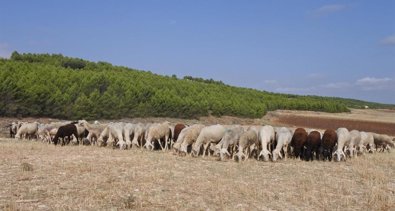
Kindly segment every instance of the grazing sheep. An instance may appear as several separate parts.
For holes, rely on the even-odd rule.
[[[9,126],[10,138],[15,138],[16,132],[17,134],[18,124],[16,122],[12,122]]]
[[[350,132],[350,141],[348,145],[346,150],[346,154],[350,154],[349,155],[351,158],[357,155],[357,149],[356,149],[359,144],[361,140],[361,135],[359,131],[357,130],[353,130],[351,131]]]
[[[184,127],[186,128],[182,129],[180,133],[179,133],[175,142],[173,145],[173,149],[174,149],[176,153],[179,152],[180,152],[180,148],[183,141],[184,141],[185,135],[190,128],[191,127]]]
[[[125,123],[119,122],[121,123],[116,123],[110,124],[108,125],[109,131],[109,138],[110,142],[113,142],[114,140],[116,146],[119,146],[120,149],[126,149],[126,142],[124,141],[123,134],[123,129],[125,125]]]
[[[360,133],[361,137],[358,148],[359,148],[359,152],[363,154],[366,151],[370,153],[373,153],[374,145],[374,138],[373,133],[367,132],[365,132],[361,131]]]
[[[336,155],[336,161],[340,161],[343,159],[345,162],[346,158],[344,151],[343,151],[345,146],[348,146],[351,139],[350,132],[345,128],[338,128],[336,132],[337,134],[338,139],[337,140],[337,148],[333,155]]]
[[[242,133],[243,135],[244,129],[242,126],[237,125],[230,128],[226,129],[225,133],[223,137],[219,143],[213,147],[216,149],[213,149],[215,152],[220,154],[220,160],[224,160],[225,155],[228,155],[230,158],[231,156],[231,155],[228,150],[229,148],[232,149],[232,154],[235,149],[236,145],[236,143],[237,145],[241,135]]]
[[[193,146],[192,153],[193,156],[198,156],[201,147],[203,144],[203,158],[206,154],[206,151],[210,143],[217,143],[221,140],[225,133],[226,129],[224,126],[217,124],[218,125],[214,125],[208,126],[202,129],[196,141]]]
[[[269,149],[267,148],[274,142],[275,136],[275,132],[273,127],[269,125],[264,125],[266,126],[261,127],[258,133],[259,139],[259,140],[261,143],[261,147],[262,149],[258,156],[258,161],[260,157],[263,156],[265,162],[269,160],[269,155],[271,155],[271,153]]]
[[[186,128],[186,125],[182,124],[178,123],[180,124],[176,124],[174,127],[173,134],[173,139],[171,140],[177,141],[177,140],[179,136],[179,135],[184,128]],[[172,144],[171,144],[172,146],[174,145]]]
[[[335,131],[331,129],[327,129],[324,133],[324,134],[322,138],[322,144],[321,142],[322,149],[323,159],[326,160],[332,161],[332,153],[334,148],[337,143],[338,137],[336,131]]]
[[[204,127],[205,129],[205,126],[201,124],[194,124],[188,128],[184,136],[184,140],[182,142],[180,148],[180,152],[185,155],[188,153],[188,147],[195,143],[195,142],[199,136],[199,135]]]
[[[281,152],[282,149],[284,152],[284,157],[286,160],[288,146],[291,142],[292,138],[292,131],[289,129],[285,127],[282,127],[278,129],[276,133],[276,137],[277,143],[275,148],[272,153],[272,161],[277,161],[278,157],[283,158]]]
[[[294,133],[292,138],[290,146],[293,148],[293,156],[295,156],[295,158],[299,158],[303,159],[304,150],[305,142],[306,144],[308,134],[304,128],[297,128]]]
[[[252,129],[250,130],[248,130],[241,134],[240,138],[238,142],[238,151],[234,156],[234,160],[236,156],[238,159],[237,158],[238,161],[242,161],[244,156],[244,160],[247,160],[252,152],[250,152],[256,148],[254,147],[257,147],[259,143],[257,131]]]
[[[136,125],[131,123],[126,123],[123,128],[123,136],[125,140],[126,144],[126,148],[128,149],[131,148],[132,143],[131,140],[131,136],[135,135],[134,134],[134,130]]]
[[[319,160],[319,157],[320,153],[319,153],[321,142],[321,134],[317,131],[311,131],[307,137],[307,139],[305,145],[306,147],[304,156],[306,161],[313,160],[313,152],[314,152],[316,156],[316,160]]]
[[[78,136],[76,138],[78,145],[80,142],[81,139],[81,143],[82,145],[82,140],[84,137],[85,139],[88,134],[88,131],[83,126],[79,124],[79,120],[78,122],[75,122],[75,125],[77,129],[77,132]]]
[[[394,144],[391,137],[387,135],[381,134],[373,134],[375,147],[377,151],[382,152],[384,152],[386,149],[389,153],[390,151],[390,149],[394,147]]]
[[[105,144],[110,147],[119,146],[120,149],[125,149],[126,145],[126,143],[123,138],[123,131],[124,123],[120,123],[109,123],[105,128],[100,135],[98,139],[99,146],[103,146]],[[107,140],[105,143],[105,139],[107,138]]]
[[[134,136],[132,141],[132,145],[136,146],[138,147],[143,146],[145,140],[145,136],[147,131],[150,126],[150,124],[145,125],[141,123],[137,123],[134,130]]]
[[[162,150],[167,150],[168,148],[168,140],[170,136],[170,127],[169,122],[163,122],[165,123],[155,124],[151,125],[148,130],[145,147],[146,147],[148,150],[150,146],[152,151],[154,149],[153,140],[157,140]],[[163,139],[164,138],[165,144],[164,148],[161,142],[161,139]]]
[[[32,123],[25,123],[21,125],[17,132],[15,136],[15,138],[20,139],[23,135],[28,138],[32,138],[36,137],[38,128],[38,122],[34,122]]]
[[[73,134],[76,137],[78,137],[78,133],[75,124],[67,124],[59,127],[55,136],[52,141],[56,146],[58,143],[59,138],[61,138],[63,139],[61,144],[62,146],[65,144],[65,140],[64,140],[67,136],[68,140],[69,141],[70,141]]]
[[[79,126],[80,125],[86,129],[89,132],[87,138],[91,144],[92,145],[98,144],[97,143],[98,139],[100,135],[106,127],[108,125],[101,124],[97,121],[93,124],[88,123],[86,120],[80,120],[79,122]]]

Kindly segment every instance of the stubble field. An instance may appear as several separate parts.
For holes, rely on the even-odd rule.
[[[55,146],[33,141],[0,138],[0,210],[181,210],[395,210],[395,152],[368,154],[342,162],[324,162],[320,161],[306,162],[292,159],[284,160],[275,163],[252,160],[240,163],[229,161],[222,162],[213,157],[203,158],[182,157],[175,155],[170,151],[164,152],[135,149],[123,151],[89,146]],[[346,120],[369,123],[370,115],[377,117],[375,121],[368,124],[373,131],[382,129],[379,123],[393,124],[395,120],[390,117],[395,112],[380,111],[375,113],[360,114],[366,111],[353,111],[346,116],[309,112],[305,113],[301,112],[279,111],[268,114],[265,118],[252,120],[229,117],[219,118],[208,117],[197,120],[188,120],[189,123],[200,122],[207,124],[221,123],[226,124],[265,124],[313,127],[321,128],[312,121],[302,118],[321,118],[322,122],[333,123],[321,127],[337,127]],[[2,119],[1,125],[13,119]],[[151,119],[147,121],[162,121],[162,119]]]

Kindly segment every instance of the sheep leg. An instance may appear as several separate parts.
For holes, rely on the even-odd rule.
[[[208,148],[209,144],[210,143],[207,143],[203,145],[204,149],[203,150],[203,156],[201,157],[205,157],[207,148]]]
[[[163,146],[161,142],[161,139],[160,138],[157,140],[160,146],[162,151],[164,150]]]
[[[169,137],[167,136],[165,136],[165,150],[168,150],[169,149],[168,145],[168,141]]]

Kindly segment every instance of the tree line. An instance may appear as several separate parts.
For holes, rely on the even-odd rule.
[[[183,79],[172,76],[163,76],[144,71],[118,66],[105,62],[92,62],[76,58],[66,57],[60,54],[35,54],[14,52],[10,59],[0,59],[0,116],[42,116],[66,119],[115,119],[125,117],[167,117],[190,118],[211,115],[220,116],[225,115],[255,118],[261,117],[268,111],[279,109],[306,110],[334,112],[348,112],[348,107],[361,107],[365,105],[372,107],[385,107],[391,106],[348,99],[311,96],[302,96],[273,93],[251,89],[229,86],[220,81],[210,80],[188,76]]]

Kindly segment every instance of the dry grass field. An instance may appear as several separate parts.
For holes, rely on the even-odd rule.
[[[124,151],[87,146],[55,146],[33,141],[17,141],[9,139],[0,139],[0,210],[176,210],[395,210],[395,152],[369,154],[344,162],[307,162],[289,159],[275,163],[251,160],[241,163],[227,161],[221,162],[212,157],[206,158],[178,157],[171,152],[149,151],[136,149]]]

